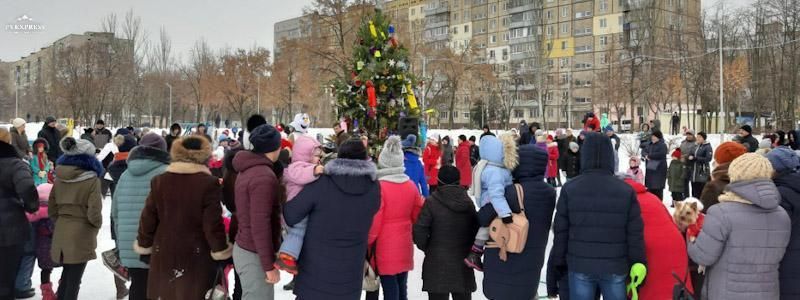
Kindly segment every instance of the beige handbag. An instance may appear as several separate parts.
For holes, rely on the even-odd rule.
[[[507,257],[507,253],[521,253],[524,249],[526,244],[529,228],[529,223],[525,213],[524,203],[524,193],[520,184],[513,184],[516,190],[521,212],[517,214],[512,214],[512,223],[506,224],[499,217],[492,221],[489,227],[490,231],[491,242],[487,243],[487,248],[500,248],[499,255],[502,261],[506,261]]]

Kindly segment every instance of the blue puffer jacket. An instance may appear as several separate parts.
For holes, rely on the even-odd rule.
[[[481,159],[490,162],[480,174],[481,188],[480,200],[478,204],[480,208],[490,202],[500,218],[511,216],[512,212],[505,197],[505,188],[513,183],[511,171],[516,167],[518,159],[516,147],[516,142],[510,137],[504,136],[502,141],[494,136],[486,136],[481,139],[479,149]]]
[[[139,260],[140,255],[134,252],[133,244],[137,237],[141,212],[150,191],[152,178],[165,172],[170,160],[169,154],[159,149],[145,146],[138,146],[132,150],[128,158],[128,167],[117,184],[112,203],[111,211],[114,222],[119,253],[122,265],[129,268],[149,268]]]
[[[429,188],[425,177],[424,170],[419,154],[412,150],[404,150],[404,161],[405,173],[411,180],[418,187],[420,191],[422,196],[427,197],[429,196]]]

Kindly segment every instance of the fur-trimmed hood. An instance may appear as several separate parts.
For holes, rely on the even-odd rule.
[[[609,138],[604,135],[598,133],[588,132],[589,133],[584,133],[585,139],[580,152],[581,153],[580,164],[582,171],[597,170],[609,171],[612,175],[614,171],[614,151]]]
[[[479,150],[481,158],[490,162],[496,165],[501,165],[509,170],[514,170],[518,164],[518,155],[516,147],[516,141],[514,135],[510,134],[504,134],[499,138],[492,136],[484,136],[480,142]]]
[[[11,144],[0,141],[0,158],[20,158],[20,156],[18,152]]]
[[[145,146],[136,146],[130,153],[127,159],[127,165],[128,163],[127,171],[136,176],[140,176],[149,172],[157,168],[165,165],[169,165],[170,161],[170,158],[168,153],[157,148]]]
[[[201,136],[185,136],[173,142],[170,154],[173,162],[181,162],[205,165],[211,157],[212,153],[212,148],[210,142]]]
[[[57,160],[56,165],[61,166],[72,166],[85,171],[90,171],[95,173],[98,177],[102,177],[105,172],[101,162],[94,156],[90,155],[81,154],[79,155],[63,155]],[[57,171],[57,177],[58,175],[58,169]]]
[[[370,184],[377,184],[377,170],[374,163],[364,160],[346,159],[338,158],[325,165],[325,175],[337,186],[339,190],[346,194],[353,195],[361,195],[370,191]]]

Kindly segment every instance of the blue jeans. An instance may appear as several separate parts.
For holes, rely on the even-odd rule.
[[[396,275],[388,275],[390,276],[382,275],[380,277],[381,285],[383,289],[384,300],[408,300],[407,287],[407,283],[408,273],[404,272]]]
[[[569,278],[570,300],[593,300],[597,298],[596,291],[599,288],[604,300],[627,300],[625,280],[626,282],[627,275],[605,274],[599,275],[569,272]]]
[[[287,227],[287,234],[285,235],[283,243],[281,245],[279,252],[288,254],[297,259],[299,258],[303,244],[308,221],[308,217],[306,217],[299,222],[295,226]]]
[[[31,278],[34,270],[36,258],[35,254],[35,233],[31,229],[31,235],[29,240],[24,245],[23,255],[21,259],[15,283],[15,291],[25,291],[32,288],[32,283]]]

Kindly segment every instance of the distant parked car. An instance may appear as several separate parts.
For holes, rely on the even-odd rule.
[[[614,129],[616,132],[625,133],[630,133],[631,131],[632,125],[632,121],[630,120],[622,120],[622,124],[621,127],[618,121],[614,121],[612,122]]]

